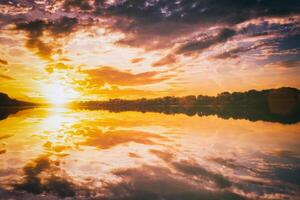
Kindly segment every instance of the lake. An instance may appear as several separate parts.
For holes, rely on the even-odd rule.
[[[190,200],[203,199],[207,200],[224,199],[299,199],[300,193],[300,123],[284,124],[277,122],[257,121],[253,122],[245,119],[222,119],[215,115],[205,116],[177,114],[168,115],[159,113],[125,112],[112,112],[100,110],[74,110],[63,108],[35,108],[20,111],[3,118],[0,122],[0,199],[59,199],[63,198],[76,199],[169,200]]]

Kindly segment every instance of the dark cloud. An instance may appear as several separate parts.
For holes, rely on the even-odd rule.
[[[208,160],[216,163],[223,166],[234,169],[244,169],[245,167],[237,162],[238,161],[232,158],[228,158],[216,157],[210,157],[212,158],[208,158]]]
[[[298,154],[295,152],[287,150],[279,149],[281,150],[275,150],[272,152],[271,153],[276,156],[283,158],[297,158]]]
[[[61,19],[52,21],[48,19],[49,15],[34,17],[42,20],[27,22],[26,26],[19,29],[27,30],[29,37],[26,46],[35,51],[40,57],[49,58],[53,53],[53,45],[45,42],[42,38],[44,30],[62,36],[73,31],[73,28],[78,22],[76,18],[81,20],[85,25],[89,24],[94,26],[94,22],[98,20],[103,22],[98,24],[110,31],[124,33],[125,37],[116,42],[116,44],[143,48],[146,50],[154,50],[166,48],[174,48],[181,44],[176,52],[179,54],[200,53],[204,50],[216,44],[225,42],[230,39],[235,35],[260,36],[265,35],[276,34],[280,37],[289,35],[298,30],[294,30],[300,25],[298,21],[280,23],[276,22],[268,22],[263,19],[261,25],[251,21],[249,26],[248,26],[239,31],[236,25],[253,19],[273,17],[292,19],[300,13],[300,3],[296,0],[277,1],[261,0],[205,0],[201,1],[195,0],[183,0],[179,1],[161,0],[156,1],[152,0],[117,0],[113,1],[103,0],[97,0],[93,1],[87,0],[60,0],[59,3],[50,2],[37,4],[35,1],[22,1],[19,3],[25,6],[30,5],[35,8],[30,11],[28,18],[21,14],[18,19],[24,19],[30,19],[38,9],[43,10],[54,5],[58,7],[55,14],[56,16],[67,15],[76,17],[73,19],[63,16]],[[153,64],[154,66],[170,64],[177,61],[175,56],[171,57],[167,55],[164,59]],[[182,41],[187,39],[200,32],[208,37],[191,39],[182,45]],[[217,27],[221,29],[220,33],[214,36],[208,30]],[[3,4],[18,5],[17,1],[3,1]],[[297,37],[293,45],[297,46]],[[4,18],[9,16],[5,15]]]
[[[236,33],[235,31],[231,29],[225,28],[226,29],[222,29],[217,35],[213,36],[206,36],[208,37],[200,40],[195,40],[189,41],[181,46],[176,52],[176,53],[181,54],[186,54],[196,52],[200,52],[214,45],[225,42],[234,36]]]
[[[105,192],[111,195],[105,198],[109,199],[128,200],[136,200],[140,199],[151,200],[157,200],[161,199],[170,200],[178,200],[185,199],[194,200],[198,199],[215,200],[220,199],[229,200],[245,199],[238,195],[228,191],[216,189],[211,191],[204,189],[203,185],[199,185],[194,183],[190,178],[178,175],[167,168],[151,166],[141,166],[143,167],[135,168],[123,169],[115,170],[113,173],[121,179],[121,181],[117,183],[108,183],[104,186],[108,192]]]
[[[283,61],[278,61],[270,63],[269,63],[266,65],[264,65],[268,67],[281,68],[295,68],[300,67],[300,60],[281,60]]]
[[[111,67],[106,66],[95,69],[85,70],[81,72],[87,74],[89,77],[87,81],[90,85],[96,85],[101,86],[105,84],[106,83],[113,85],[134,86],[139,85],[145,85],[149,84],[158,83],[169,79],[175,77],[172,75],[162,75],[161,72],[156,71],[152,71],[141,73],[134,74],[129,71],[121,71],[112,67]]]
[[[54,161],[49,158],[49,155],[42,155],[29,163],[23,168],[24,176],[23,180],[13,185],[14,191],[25,191],[29,193],[36,194],[43,194],[47,193],[49,194],[53,194],[61,198],[74,197],[76,193],[80,191],[80,188],[74,184],[66,177],[62,176],[63,170],[59,169],[59,162]],[[47,175],[46,177],[41,176],[43,173]]]
[[[67,10],[69,10],[73,8],[78,8],[82,10],[91,10],[92,8],[92,6],[90,5],[88,0],[65,0],[63,4],[63,7]]]
[[[97,13],[104,15],[110,15],[126,17],[137,21],[140,23],[144,23],[148,24],[155,23],[165,20],[189,23],[201,22],[203,25],[208,24],[236,24],[251,19],[263,16],[282,16],[296,14],[300,12],[300,4],[298,0],[277,1],[259,0],[261,1],[245,0],[241,1],[237,0],[203,0],[205,1],[191,0],[174,1],[164,0],[157,1],[149,0],[134,0],[136,1],[128,0],[120,0],[110,4],[106,1],[100,0],[95,3],[96,5]]]
[[[178,170],[182,172],[187,175],[196,176],[202,176],[200,177],[208,180],[212,180],[221,188],[225,188],[231,186],[231,182],[224,177],[223,175],[213,172],[210,171],[203,167],[202,167],[193,161],[185,160],[186,161],[176,162],[172,163],[173,166]]]
[[[74,30],[74,28],[78,23],[78,19],[76,18],[62,17],[57,20],[48,22],[47,24],[48,30],[54,36],[62,36],[66,35],[70,33]]]
[[[240,53],[248,52],[249,50],[248,48],[238,47],[233,49],[232,49],[224,52],[213,57],[213,58],[220,59],[235,58],[237,58],[238,57]]]
[[[283,35],[294,35],[298,32],[299,34],[299,23],[296,19],[292,18],[291,17],[288,21],[287,19],[285,23],[278,23],[270,21],[265,20],[259,21],[261,22],[250,23],[246,26],[240,29],[238,33],[253,37],[258,36],[274,35],[277,34],[278,36]]]
[[[149,0],[138,0],[134,1],[128,0],[116,1],[110,4],[103,0],[101,1],[96,1],[96,15],[114,18],[117,22],[110,27],[128,34],[126,39],[121,40],[120,43],[132,46],[141,46],[146,48],[157,47],[168,47],[174,44],[174,39],[185,34],[189,34],[197,30],[218,25],[221,26],[233,25],[260,17],[282,17],[300,13],[300,5],[297,0],[279,1],[275,1],[262,0],[258,1],[250,0],[241,1],[237,0],[203,0],[205,1],[191,0],[174,1],[164,0],[157,1]],[[153,41],[160,40],[160,46]]]
[[[288,60],[284,61],[281,61],[276,64],[279,65],[283,67],[289,68],[300,67],[300,60]]]
[[[248,52],[259,49],[266,46],[270,45],[270,43],[268,42],[259,42],[261,43],[251,45],[249,46],[240,46],[226,51],[219,54],[215,56],[213,56],[213,58],[218,59],[238,58],[241,55],[243,55]]]
[[[34,1],[30,0],[1,0],[0,3],[0,4],[5,5],[20,6],[26,6],[33,5],[34,3]]]
[[[47,44],[39,38],[43,36],[43,32],[45,28],[46,30],[47,24],[45,21],[41,20],[37,20],[35,21],[30,22],[26,23],[23,23],[17,24],[17,29],[26,31],[28,34],[28,39],[26,42],[26,47],[31,50],[35,51],[36,50],[37,51],[36,54],[41,57],[46,59],[50,59],[49,58],[53,52],[52,53],[52,48],[50,44]]]
[[[300,174],[300,167],[287,168],[279,167],[274,169],[273,168],[273,172],[275,176],[275,177],[282,181],[297,185],[298,186],[300,186],[300,178],[299,180]]]
[[[296,49],[300,50],[300,34],[295,34],[297,35],[293,35],[282,38],[279,38],[279,50],[283,51],[286,50]]]
[[[17,30],[22,30],[28,33],[28,38],[26,42],[26,47],[31,50],[35,51],[37,55],[45,59],[51,60],[50,56],[54,53],[54,44],[47,43],[43,41],[43,38],[44,32],[48,32],[53,39],[55,41],[58,37],[62,37],[67,35],[71,33],[74,29],[78,22],[79,21],[75,18],[63,17],[53,21],[41,20],[37,20],[23,23],[19,23],[15,26]],[[55,44],[56,47],[59,44]]]
[[[169,152],[166,152],[158,150],[150,150],[150,154],[151,153],[157,156],[166,162],[172,167],[176,169],[177,171],[181,172],[186,176],[198,176],[202,181],[204,180],[211,181],[215,182],[216,185],[221,188],[225,188],[231,186],[231,182],[224,177],[223,175],[210,171],[207,169],[201,166],[194,161],[192,160],[188,160],[174,161],[174,154]]]

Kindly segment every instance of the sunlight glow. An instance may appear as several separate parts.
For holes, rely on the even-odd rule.
[[[45,85],[43,88],[44,95],[45,97],[48,101],[50,103],[53,105],[58,106],[64,105],[70,102],[75,99],[79,96],[78,92],[77,92],[70,87],[67,86],[62,84],[57,83],[53,84]]]

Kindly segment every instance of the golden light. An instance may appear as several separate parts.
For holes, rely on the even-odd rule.
[[[60,57],[59,54],[54,54],[52,57],[53,60],[57,61],[59,58]]]
[[[73,146],[76,142],[77,140],[79,141],[83,140],[81,136],[77,137],[69,133],[73,130],[72,128],[74,124],[78,123],[81,118],[82,114],[81,113],[77,113],[71,112],[72,111],[67,108],[61,107],[56,107],[52,108],[49,108],[47,117],[44,119],[40,125],[42,130],[45,130],[41,132],[40,131],[40,135],[45,137],[47,140],[47,146],[56,152],[57,148],[63,149],[67,147]]]
[[[66,85],[58,83],[54,83],[56,84],[49,84],[44,86],[43,89],[43,93],[45,97],[49,103],[56,106],[60,106],[68,103],[76,99],[76,96],[77,98],[79,94],[69,86],[69,87]]]

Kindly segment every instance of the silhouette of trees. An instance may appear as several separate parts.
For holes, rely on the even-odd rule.
[[[11,99],[8,95],[4,93],[0,93],[0,106],[5,106],[3,107],[12,106],[33,106],[37,104],[21,101],[13,99]]]
[[[190,116],[197,115],[201,116],[212,115],[216,115],[223,118],[246,119],[253,121],[261,120],[285,123],[295,123],[300,121],[300,90],[293,88],[280,88],[258,91],[254,90],[250,90],[246,92],[232,92],[234,93],[225,92],[221,93],[216,96],[210,96],[198,95],[197,97],[193,95],[182,97],[167,96],[158,98],[148,99],[144,98],[133,100],[115,99],[111,99],[107,101],[95,101],[81,102],[75,105],[87,109],[106,109],[114,112],[129,111],[152,112],[158,112],[168,114],[182,113]]]

